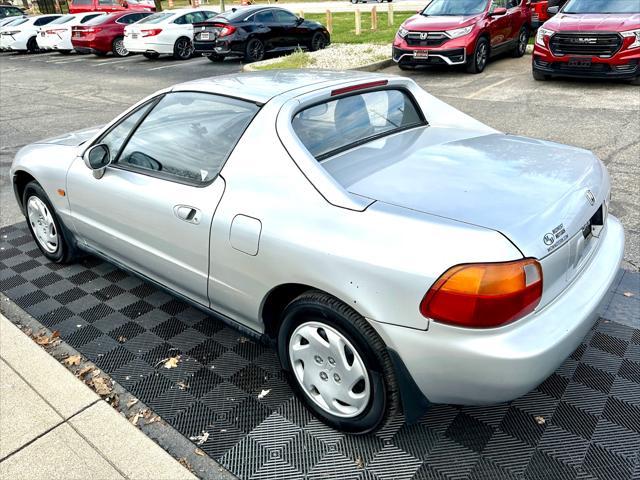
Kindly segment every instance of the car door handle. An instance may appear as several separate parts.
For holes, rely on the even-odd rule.
[[[198,209],[190,206],[184,205],[176,205],[174,208],[174,213],[179,219],[189,223],[198,224],[200,223],[201,213]]]

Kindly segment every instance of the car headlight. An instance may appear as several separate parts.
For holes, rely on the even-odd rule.
[[[536,44],[545,47],[544,38],[553,35],[555,32],[551,30],[540,27],[537,32],[535,42]]]
[[[452,39],[458,38],[468,34],[472,31],[473,27],[473,25],[469,26],[452,30],[445,31],[446,34]]]
[[[400,26],[398,30],[397,35],[402,38],[405,38],[409,33],[409,31],[401,26]]]
[[[629,31],[621,32],[621,35],[626,38],[630,37],[635,38],[634,42],[628,47],[629,49],[633,48],[637,48],[640,47],[640,29],[636,29],[638,30],[633,30]]]

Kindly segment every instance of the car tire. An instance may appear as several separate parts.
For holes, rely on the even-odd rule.
[[[207,55],[207,57],[211,62],[218,63],[223,62],[225,58],[223,55],[213,53],[209,55]]]
[[[383,341],[370,324],[352,308],[328,294],[319,291],[311,290],[294,299],[284,310],[278,337],[278,351],[281,363],[288,375],[293,388],[307,408],[325,423],[338,430],[358,434],[373,432],[394,418],[400,409],[400,397],[391,358]],[[305,366],[302,358],[307,355],[314,359]],[[306,340],[310,350],[306,353],[300,348]],[[308,380],[304,381],[305,375],[314,375]],[[337,401],[338,396],[349,402]],[[334,400],[329,402],[324,400],[328,396]],[[336,347],[336,354],[331,354]]]
[[[75,250],[68,240],[67,236],[53,207],[42,187],[36,181],[32,181],[25,186],[22,199],[25,215],[29,229],[35,242],[40,250],[47,259],[55,263],[66,263],[72,260],[75,255]]]
[[[29,53],[36,53],[40,52],[40,48],[38,47],[36,37],[34,37],[36,36],[32,37],[27,41],[27,45],[26,45],[28,54]]]
[[[629,82],[632,85],[640,85],[640,76],[636,77]]]
[[[190,58],[193,54],[193,45],[191,41],[186,37],[181,37],[176,40],[174,45],[173,54],[173,58],[177,60],[186,60]]]
[[[143,52],[143,55],[145,58],[154,60],[159,58],[160,54],[156,52]]]
[[[489,59],[489,55],[490,49],[489,42],[486,37],[479,37],[476,43],[475,49],[472,57],[467,60],[467,64],[466,68],[467,72],[475,74],[481,73],[484,70]]]
[[[129,55],[129,51],[124,47],[124,41],[122,36],[117,36],[113,41],[111,50],[114,56],[121,57],[125,57]]]
[[[251,38],[247,43],[245,49],[245,53],[244,58],[247,63],[260,61],[264,58],[265,50],[264,45],[262,41],[256,38]]]
[[[550,79],[550,76],[541,72],[538,71],[534,69],[532,71],[532,75],[535,81],[544,81]]]
[[[327,38],[323,33],[319,32],[315,32],[312,37],[309,47],[310,51],[317,51],[326,48],[327,42]]]
[[[519,30],[518,36],[516,40],[516,44],[512,52],[512,57],[519,58],[525,55],[527,46],[529,41],[529,32],[526,26],[524,26]]]

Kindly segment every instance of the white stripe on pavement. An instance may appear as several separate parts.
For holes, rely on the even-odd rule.
[[[132,57],[116,60],[112,60],[102,61],[91,66],[95,67],[105,65],[114,64],[132,61],[133,60],[140,60],[134,56]]]

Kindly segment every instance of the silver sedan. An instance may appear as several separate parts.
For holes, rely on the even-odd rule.
[[[608,213],[611,184],[605,167],[590,151],[498,132],[430,96],[409,79],[356,72],[281,71],[204,79],[164,89],[139,102],[105,127],[34,143],[18,152],[11,169],[16,196],[39,248],[51,262],[70,262],[80,251],[98,255],[152,282],[250,334],[276,345],[282,364],[301,399],[320,419],[341,430],[360,433],[372,431],[402,412],[408,421],[416,419],[432,401],[476,405],[512,400],[540,384],[576,348],[597,319],[599,307],[616,275],[625,245],[621,223]]]

